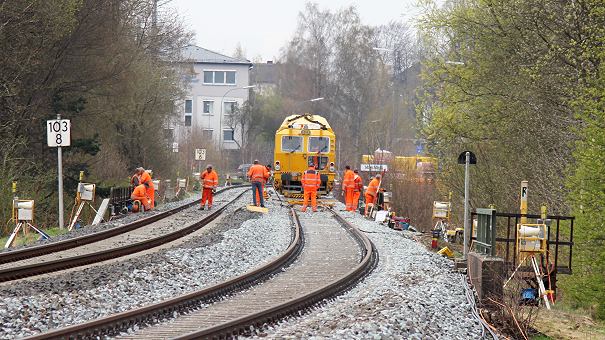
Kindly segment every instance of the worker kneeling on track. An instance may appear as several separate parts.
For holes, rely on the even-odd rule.
[[[253,164],[250,168],[247,174],[249,178],[252,185],[253,195],[253,203],[256,207],[260,203],[260,207],[264,207],[263,187],[265,182],[269,177],[269,173],[267,169],[264,165],[259,164],[259,160],[254,160]],[[260,202],[257,202],[257,196],[258,198]]]
[[[207,201],[209,211],[212,207],[213,199],[213,195],[218,185],[218,175],[213,169],[212,165],[207,165],[206,170],[200,174],[200,179],[202,183],[202,188],[203,186],[201,205],[199,210],[204,210]]]
[[[150,200],[147,196],[147,189],[145,185],[141,184],[137,186],[136,186],[131,195],[131,198],[133,202],[134,203],[138,201],[141,203],[144,208],[144,210],[150,210],[151,206]],[[133,212],[137,212],[139,208],[138,208],[137,204],[133,204]]]
[[[311,202],[312,209],[315,213],[317,210],[317,191],[320,187],[321,181],[319,172],[316,170],[315,166],[310,166],[303,174],[301,180],[304,192],[304,198],[303,205],[301,211],[305,212],[307,208],[310,198]]]
[[[368,217],[368,208],[371,203],[373,205],[376,204],[377,193],[379,188],[381,179],[381,175],[379,174],[374,177],[375,178],[370,181],[366,190],[365,197],[365,211],[364,215]]]
[[[153,182],[150,173],[143,168],[141,167],[137,169],[140,177],[140,181],[139,183],[145,186],[146,190],[147,197],[149,198],[150,202],[150,208],[145,210],[149,210],[154,208],[155,204],[155,190]]]

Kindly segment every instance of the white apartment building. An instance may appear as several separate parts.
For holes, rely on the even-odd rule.
[[[179,139],[183,139],[194,130],[199,131],[205,139],[212,140],[223,149],[238,149],[238,144],[241,145],[241,137],[237,126],[229,116],[238,107],[242,106],[249,96],[249,73],[252,63],[248,60],[235,58],[224,55],[196,46],[186,46],[182,54],[184,67],[191,78],[189,92],[181,106],[182,113],[177,134]]]

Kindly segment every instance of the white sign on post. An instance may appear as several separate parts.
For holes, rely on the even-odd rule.
[[[361,164],[360,170],[363,172],[367,172],[371,171],[373,172],[388,171],[388,165],[384,164]]]
[[[62,147],[70,146],[71,142],[70,133],[71,127],[70,120],[66,119],[61,119],[59,113],[56,120],[47,120],[47,143],[49,147],[57,147],[58,171],[58,180],[59,212],[59,227],[63,230],[64,222],[63,186],[62,163]]]
[[[196,149],[195,152],[195,160],[202,161],[206,160],[206,149]]]
[[[70,135],[71,125],[69,119],[59,119],[55,120],[47,120],[47,143],[49,147],[57,147],[70,146]]]
[[[178,153],[178,148],[179,146],[177,142],[173,142],[172,145],[173,151],[174,153]]]

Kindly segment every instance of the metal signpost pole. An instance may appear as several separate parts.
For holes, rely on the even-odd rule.
[[[58,168],[58,184],[59,206],[59,225],[60,229],[64,229],[64,214],[63,187],[63,183],[62,148],[61,146],[57,146]],[[61,121],[61,115],[57,113],[57,120]]]
[[[469,227],[469,220],[468,216],[469,204],[469,172],[470,156],[470,152],[466,152],[465,157],[465,174],[464,205],[464,247],[463,254],[465,261],[468,253]]]

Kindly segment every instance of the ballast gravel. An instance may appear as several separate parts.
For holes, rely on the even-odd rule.
[[[201,198],[200,193],[195,193],[190,196],[182,200],[161,204],[155,209],[143,213],[131,214],[120,216],[108,222],[104,222],[94,226],[88,225],[78,229],[73,230],[64,234],[54,236],[50,239],[46,240],[42,239],[34,243],[0,250],[0,253],[28,247],[51,243],[86,235],[125,225],[126,224],[134,222],[140,219],[152,216],[165,211],[170,210],[195,201]],[[229,191],[221,195],[229,196],[231,193],[227,194]],[[234,191],[238,189],[230,189]]]
[[[377,248],[380,257],[378,266],[373,272],[354,288],[312,312],[297,318],[291,318],[259,332],[255,337],[272,338],[287,338],[382,339],[479,339],[482,335],[482,330],[478,321],[472,317],[470,306],[466,298],[461,274],[455,272],[451,261],[429,251],[421,244],[412,239],[415,233],[404,231],[394,231],[383,225],[364,219],[361,215],[344,212],[340,212],[351,223],[365,232]],[[337,209],[345,208],[337,205]]]
[[[228,214],[209,232],[201,236],[194,237],[176,247],[161,250],[147,255],[51,277],[19,282],[18,284],[0,287],[0,339],[12,339],[39,333],[54,328],[71,325],[154,303],[208,286],[238,275],[269,261],[283,252],[290,244],[292,232],[288,209],[275,204],[270,204],[273,213],[260,216],[241,208],[234,210],[251,200],[251,195],[247,193],[227,210]]]

